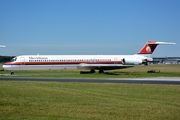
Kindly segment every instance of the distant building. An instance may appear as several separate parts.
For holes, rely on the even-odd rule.
[[[160,58],[157,57],[155,58],[153,58],[153,64],[180,64],[180,57],[158,57]]]

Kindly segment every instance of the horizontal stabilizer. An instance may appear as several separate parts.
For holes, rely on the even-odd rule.
[[[169,42],[154,42],[157,44],[162,44],[167,45],[170,44],[168,45],[173,45],[177,43]]]

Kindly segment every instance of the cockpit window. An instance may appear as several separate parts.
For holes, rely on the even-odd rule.
[[[17,61],[16,60],[17,58],[16,57],[12,59],[11,62]]]

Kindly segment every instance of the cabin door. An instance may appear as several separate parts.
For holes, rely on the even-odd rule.
[[[114,58],[114,64],[117,64],[118,63],[118,59],[116,58]]]

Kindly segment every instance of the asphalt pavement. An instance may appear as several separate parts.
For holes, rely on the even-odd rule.
[[[91,83],[118,83],[135,84],[173,84],[177,85],[180,84],[180,78],[127,78],[129,79],[125,78],[122,78],[118,79],[120,78],[108,79],[81,79],[75,78],[77,79],[69,78],[30,78],[26,77],[22,78],[16,77],[0,77],[0,81],[4,80],[5,81],[35,81],[39,82],[37,81],[52,82],[74,82]]]

